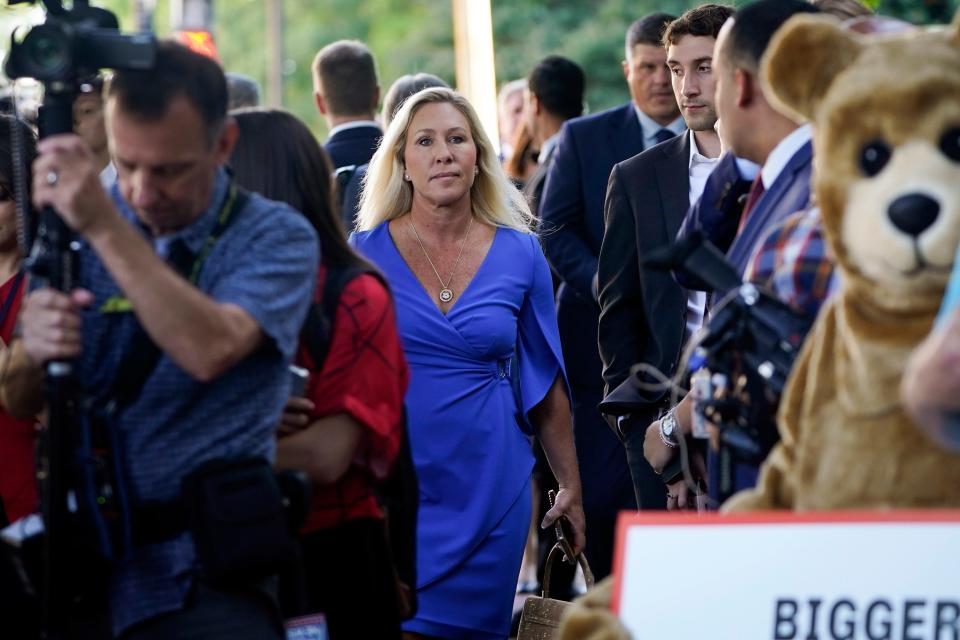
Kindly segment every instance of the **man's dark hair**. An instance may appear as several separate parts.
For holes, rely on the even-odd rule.
[[[228,109],[231,111],[235,109],[250,107],[257,107],[260,103],[260,88],[257,82],[252,78],[242,74],[227,71],[226,76],[228,88]]]
[[[581,115],[583,110],[583,98],[585,83],[585,76],[579,65],[566,58],[554,55],[546,57],[537,64],[530,73],[527,80],[529,90],[549,112],[566,120]]]
[[[793,15],[804,13],[820,13],[819,9],[808,2],[801,0],[759,0],[736,11],[733,24],[728,35],[725,46],[732,65],[754,70],[758,69],[762,57],[774,33]]]
[[[318,52],[313,63],[314,88],[322,94],[330,112],[337,115],[347,116],[368,115],[376,108],[374,102],[378,85],[376,66],[372,54],[366,45],[356,40],[341,40],[328,45]]]
[[[704,4],[687,11],[667,26],[663,36],[663,43],[665,47],[677,43],[683,36],[699,36],[716,38],[721,28],[730,16],[734,14],[735,9],[730,6],[718,4]]]
[[[627,31],[625,44],[628,57],[636,44],[647,44],[661,47],[663,34],[668,24],[677,17],[660,11],[646,16],[637,20],[631,24]]]
[[[208,144],[213,144],[220,132],[227,116],[228,93],[224,72],[215,61],[176,42],[167,40],[158,42],[155,63],[150,70],[116,70],[109,83],[107,97],[116,99],[124,113],[148,121],[155,121],[163,118],[172,102],[180,96],[186,97],[199,113],[208,133]]]

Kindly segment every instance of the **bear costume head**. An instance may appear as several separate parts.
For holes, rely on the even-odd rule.
[[[763,69],[769,97],[779,110],[815,124],[815,190],[831,248],[842,271],[844,286],[864,304],[894,313],[933,314],[939,306],[960,238],[960,13],[952,26],[865,37],[843,29],[828,16],[805,15],[792,19],[773,39]]]

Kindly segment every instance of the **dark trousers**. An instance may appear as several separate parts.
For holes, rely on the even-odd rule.
[[[657,417],[640,414],[624,420],[621,425],[625,438],[623,444],[626,454],[637,502],[641,510],[666,510],[666,488],[660,476],[656,474],[644,456],[643,449],[646,429]]]
[[[597,406],[602,398],[602,389],[589,389],[581,387],[573,387],[574,429],[575,443],[583,490],[583,500],[587,529],[587,545],[585,552],[595,577],[599,581],[611,573],[617,515],[624,510],[635,510],[637,506],[629,467],[622,444],[598,411]]]
[[[365,638],[391,640],[400,638],[400,621],[392,558],[388,546],[384,521],[376,519],[359,519],[301,536],[301,548],[308,607],[313,612],[325,613],[330,640],[344,640]]]
[[[213,587],[202,582],[197,582],[185,607],[179,611],[159,616],[134,626],[120,637],[124,640],[281,640],[285,635],[275,595],[275,581],[271,580],[257,585],[227,587]]]

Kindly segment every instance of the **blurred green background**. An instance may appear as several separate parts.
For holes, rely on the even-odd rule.
[[[314,107],[309,64],[319,47],[342,38],[356,38],[369,44],[377,59],[383,92],[400,75],[423,71],[434,73],[454,85],[454,65],[452,7],[450,0],[284,0],[284,106],[303,118],[322,139],[326,128]],[[539,59],[551,53],[567,56],[580,64],[587,74],[587,102],[592,112],[625,102],[628,96],[620,68],[625,30],[631,21],[654,10],[678,13],[701,2],[693,0],[492,0],[498,86],[526,74]],[[264,86],[266,73],[266,2],[262,0],[214,0],[214,36],[225,69],[250,75]],[[958,0],[873,0],[869,3],[883,14],[903,18],[918,24],[948,22],[957,8]],[[92,4],[107,7],[118,15],[125,31],[135,28],[135,9],[133,0],[93,0]],[[0,9],[0,34],[6,41],[12,25],[25,20],[25,9]],[[169,0],[157,0],[154,27],[160,36],[169,32]]]

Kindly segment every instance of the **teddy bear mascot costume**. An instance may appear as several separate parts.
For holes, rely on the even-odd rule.
[[[763,72],[779,109],[815,123],[815,189],[829,245],[840,272],[841,288],[823,309],[793,369],[777,418],[781,440],[764,464],[757,488],[734,496],[723,506],[725,511],[768,509],[816,510],[890,508],[943,508],[960,506],[960,455],[946,451],[920,431],[904,411],[899,390],[908,356],[929,333],[941,303],[960,237],[960,12],[952,25],[866,38],[844,30],[822,15],[793,18],[774,38]]]
[[[777,416],[781,439],[763,466],[757,488],[737,494],[725,503],[724,511],[784,509],[805,510],[895,508],[943,508],[960,506],[960,456],[936,445],[905,414],[898,389],[909,354],[931,331],[960,241],[960,11],[951,25],[866,37],[843,30],[835,19],[820,15],[796,15],[773,37],[761,69],[773,103],[786,114],[815,124],[815,190],[829,245],[840,273],[841,289],[824,307],[795,364]],[[618,640],[631,637],[609,610],[611,581],[606,581],[567,612],[560,631],[561,639]]]

